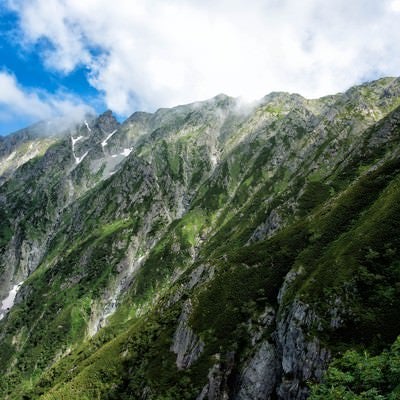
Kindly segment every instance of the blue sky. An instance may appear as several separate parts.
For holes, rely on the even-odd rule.
[[[6,134],[41,119],[64,115],[80,120],[86,112],[101,112],[110,107],[121,120],[138,109],[148,111],[211,97],[221,92],[251,100],[259,98],[272,91],[279,90],[299,93],[307,97],[315,97],[344,90],[354,84],[384,76],[400,76],[400,0],[307,0],[300,2],[295,0],[133,0],[0,0],[0,134]]]
[[[19,85],[24,88],[31,88],[43,90],[50,93],[55,93],[64,92],[72,95],[91,105],[98,112],[103,111],[106,106],[99,93],[94,87],[90,85],[87,79],[87,69],[83,66],[79,66],[69,73],[65,74],[55,70],[49,69],[44,66],[42,55],[45,50],[52,45],[44,39],[30,46],[21,46],[19,41],[21,33],[18,30],[18,15],[5,8],[0,8],[0,71],[14,76]],[[0,120],[0,135],[7,134],[22,128],[40,119],[40,115],[34,117],[28,113],[20,112],[16,117],[12,115],[8,119],[7,115]],[[0,113],[2,106],[5,110],[7,106],[0,103]]]

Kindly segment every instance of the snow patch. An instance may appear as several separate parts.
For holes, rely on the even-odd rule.
[[[89,151],[87,151],[80,157],[76,157],[74,154],[75,158],[75,161],[77,165],[83,161],[83,160],[87,155]]]
[[[8,295],[2,302],[0,309],[0,320],[4,318],[4,317],[12,307],[13,307],[16,296],[19,290],[23,283],[23,281],[13,286]]]
[[[133,148],[125,148],[120,154],[126,157],[129,156],[130,153],[132,152]]]
[[[71,134],[72,150],[73,156],[75,160],[76,165],[77,165],[81,162],[82,162],[84,158],[85,158],[88,153],[88,151],[81,157],[77,157],[75,153],[75,143],[84,138],[83,136],[78,136],[80,137],[74,138]]]
[[[72,136],[71,135],[72,146],[74,146],[76,142],[77,142],[82,139],[83,139],[83,136],[78,136],[80,137],[75,138]]]
[[[103,142],[101,142],[102,147],[106,146],[107,145],[107,141],[118,131],[116,130],[115,130],[109,134]]]
[[[87,121],[85,119],[84,122],[89,132],[91,132],[91,128],[89,126]]]

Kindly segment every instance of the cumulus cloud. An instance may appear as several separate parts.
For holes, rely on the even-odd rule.
[[[0,121],[9,121],[20,116],[34,120],[41,119],[50,119],[58,117],[64,117],[76,121],[81,120],[87,113],[93,113],[93,110],[78,99],[65,93],[51,94],[45,91],[39,89],[25,88],[18,83],[14,75],[6,71],[0,71],[0,107],[1,111],[0,116]]]
[[[313,97],[339,91],[363,80],[385,75],[399,75],[400,71],[400,0],[303,0],[205,0],[201,2],[194,0],[50,0],[8,0],[8,6],[18,14],[22,42],[29,47],[44,39],[50,43],[41,54],[48,68],[67,74],[79,66],[87,67],[89,83],[101,92],[108,107],[121,114],[128,114],[138,108],[150,110],[160,106],[169,106],[210,97],[222,92],[251,99],[258,98],[273,90],[285,90]]]

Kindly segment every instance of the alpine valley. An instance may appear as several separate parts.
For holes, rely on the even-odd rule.
[[[42,122],[0,139],[0,398],[57,400],[176,399],[213,400],[400,399],[400,78],[386,78],[356,86],[343,93],[310,100],[296,94],[275,92],[250,105],[222,94],[205,101],[149,113],[136,112],[120,124],[110,110],[99,116],[90,115],[73,126],[62,120]]]

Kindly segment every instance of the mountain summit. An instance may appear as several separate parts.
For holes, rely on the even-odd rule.
[[[291,400],[396,398],[399,394],[400,332],[400,207],[400,78],[386,78],[351,88],[347,92],[310,100],[296,94],[273,92],[253,105],[243,105],[239,100],[221,94],[209,100],[148,113],[137,112],[120,124],[109,110],[70,126],[39,124],[0,139],[0,399],[186,399]]]

